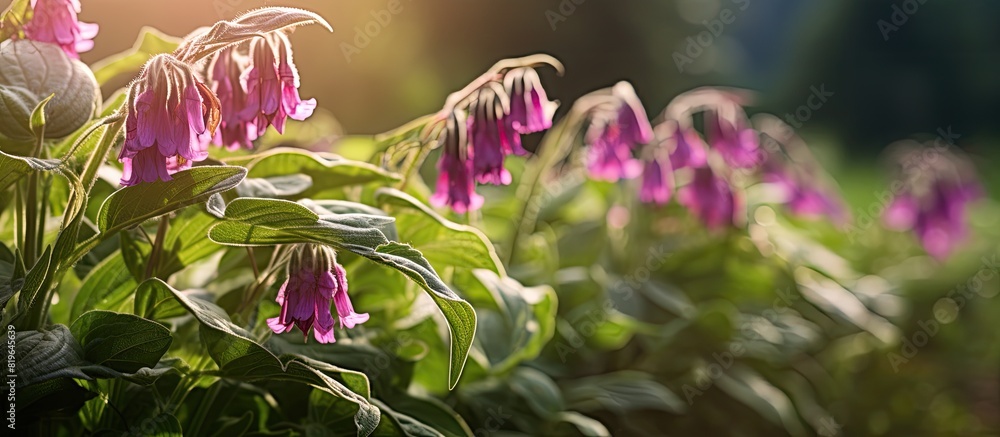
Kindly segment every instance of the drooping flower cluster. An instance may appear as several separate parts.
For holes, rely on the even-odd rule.
[[[894,183],[894,198],[885,210],[883,220],[887,227],[898,230],[913,230],[928,253],[939,260],[948,257],[967,235],[966,215],[969,204],[983,197],[982,188],[976,179],[972,163],[949,146],[938,143],[929,147],[911,147],[895,153],[900,167],[899,175],[902,179]]]
[[[147,64],[130,90],[127,106],[125,141],[118,158],[125,166],[121,184],[127,186],[159,180],[171,180],[171,174],[190,167],[194,161],[202,161],[207,157],[206,142],[213,134],[219,122],[219,101],[207,87],[197,80],[191,67],[166,54],[154,56]]]
[[[92,40],[98,32],[99,26],[93,23],[85,23],[78,21],[77,16],[81,9],[80,0],[31,0],[32,17],[23,27],[24,35],[29,40],[59,45],[68,56],[74,59],[79,59],[78,53],[88,51],[93,48],[94,44]]]
[[[204,160],[208,156],[207,145],[213,142],[231,149],[254,147],[252,143],[271,125],[282,134],[287,118],[303,120],[311,115],[317,105],[314,99],[303,101],[298,95],[299,77],[292,59],[290,43],[286,35],[279,31],[258,36],[250,43],[226,48],[214,54],[207,70],[207,85],[201,82],[193,67],[170,55],[159,55],[151,59],[131,87],[127,105],[126,140],[119,157],[124,165],[123,185],[171,179],[171,174],[191,167],[193,162]]]
[[[294,247],[291,259],[287,266],[287,278],[277,294],[276,301],[281,307],[280,316],[268,319],[268,326],[277,334],[288,332],[297,326],[307,341],[310,328],[316,340],[320,343],[335,343],[334,327],[335,323],[331,311],[331,300],[335,307],[341,328],[352,328],[367,321],[370,316],[366,313],[356,313],[348,295],[348,285],[344,268],[337,263],[334,251],[326,246],[305,244]]]
[[[283,133],[287,118],[302,121],[312,115],[316,106],[316,99],[302,100],[298,94],[299,76],[293,61],[291,45],[286,35],[280,32],[275,32],[253,40],[251,44],[228,48],[217,53],[212,59],[208,73],[212,90],[219,96],[223,114],[218,135],[213,139],[215,143],[231,149],[252,148],[252,142],[264,133],[272,125],[278,133]]]
[[[644,109],[630,84],[621,81],[612,88],[612,99],[595,106],[591,116],[591,123],[586,134],[585,143],[590,146],[587,165],[591,176],[597,179],[615,182],[622,179],[630,179],[639,175],[642,170],[642,164],[634,158],[634,150],[651,141],[653,133]]]
[[[538,132],[550,128],[557,103],[548,100],[535,69],[527,67],[518,67],[505,72],[501,82],[488,82],[473,92],[468,108],[469,116],[465,115],[466,109],[458,108],[446,115],[445,126],[441,133],[442,155],[438,165],[439,172],[436,191],[430,200],[436,206],[448,205],[457,213],[463,213],[481,208],[484,199],[475,192],[475,183],[501,185],[511,184],[511,175],[504,165],[505,157],[511,155],[522,155],[528,153],[521,145],[521,135]]]

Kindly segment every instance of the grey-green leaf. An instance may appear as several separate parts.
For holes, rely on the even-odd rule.
[[[246,169],[235,166],[202,166],[172,174],[172,180],[138,184],[118,190],[105,200],[97,217],[98,228],[102,233],[116,231],[137,225],[148,219],[159,216],[208,199],[213,194],[228,190],[239,184],[246,175]]]

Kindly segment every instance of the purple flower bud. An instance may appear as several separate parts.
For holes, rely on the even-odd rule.
[[[545,90],[542,88],[539,76],[533,68],[519,68],[509,71],[504,78],[504,89],[510,97],[510,110],[508,123],[512,129],[521,134],[526,134],[538,132],[551,128],[552,120],[557,104],[548,100]]]
[[[240,117],[254,120],[258,136],[263,135],[268,126],[274,126],[276,131],[283,133],[286,119],[304,120],[311,116],[316,106],[315,99],[301,100],[298,93],[299,77],[292,59],[290,43],[282,33],[278,32],[255,40],[252,45],[251,53],[252,63],[250,69],[245,72],[242,79],[248,96]]]
[[[341,326],[351,328],[368,320],[370,315],[356,313],[347,294],[347,283],[345,270],[336,262],[334,253],[328,248],[308,245],[297,246],[288,265],[288,278],[279,291],[275,301],[281,306],[280,316],[266,320],[269,326],[276,334],[288,332],[296,325],[307,339],[311,328],[316,340],[321,343],[332,343],[336,341],[333,330],[335,322],[330,309],[331,300],[335,304]]]
[[[655,156],[645,163],[642,175],[642,184],[640,190],[640,201],[658,205],[664,205],[669,201],[674,187],[673,173],[671,165],[670,159],[665,156]]]
[[[724,116],[718,112],[706,112],[705,117],[706,132],[710,146],[721,154],[728,165],[735,168],[754,168],[762,162],[759,145],[759,140],[757,132],[748,126],[741,108],[734,107],[735,116],[731,117]]]
[[[125,140],[118,159],[123,162],[125,172],[120,183],[126,186],[158,180],[170,180],[170,174],[190,166],[192,161],[200,161],[207,157],[206,143],[219,123],[219,102],[209,89],[196,80],[191,67],[178,61],[169,55],[157,55],[148,62],[137,80],[130,89],[127,107]]]
[[[27,39],[40,42],[58,44],[68,56],[74,59],[79,59],[78,53],[92,49],[94,44],[92,40],[98,32],[99,28],[98,24],[78,22],[77,16],[81,8],[79,0],[32,0],[31,4],[33,12],[31,20],[24,25],[23,30]]]
[[[652,129],[647,119],[645,110],[629,85],[623,82],[614,87],[613,94],[620,102],[613,111],[603,110],[595,114],[585,139],[590,148],[588,160],[588,168],[593,178],[614,182],[623,178],[630,179],[640,175],[642,164],[632,157],[632,150],[639,145],[648,143],[653,137]]]
[[[433,205],[439,207],[446,205],[450,206],[453,211],[460,214],[481,208],[484,198],[476,193],[473,171],[473,151],[468,145],[466,128],[467,124],[464,115],[456,111],[450,115],[446,121],[446,128],[443,134],[444,138],[444,145],[441,158],[438,164],[439,172],[436,191],[429,200]]]
[[[209,69],[211,87],[220,100],[221,112],[221,121],[214,142],[224,146],[230,150],[235,150],[240,148],[253,149],[252,141],[258,137],[254,116],[248,116],[242,112],[246,105],[248,95],[240,78],[249,67],[249,59],[242,55],[232,48],[226,48],[215,55]]]
[[[504,156],[514,153],[511,137],[520,136],[516,131],[508,131],[500,96],[492,88],[484,88],[479,93],[477,101],[473,108],[473,115],[468,122],[468,129],[472,154],[472,159],[475,178],[481,184],[508,185],[511,181],[511,175],[504,165]]]
[[[715,229],[736,224],[738,215],[742,213],[742,201],[726,180],[714,174],[710,167],[706,166],[695,169],[693,181],[678,190],[678,202],[687,208],[705,224],[709,229]]]

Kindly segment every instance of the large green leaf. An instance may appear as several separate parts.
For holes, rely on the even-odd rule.
[[[400,271],[428,292],[447,320],[451,334],[451,347],[449,387],[454,387],[459,380],[475,334],[476,316],[472,306],[457,295],[443,282],[421,252],[407,245],[389,241],[378,227],[387,223],[386,217],[357,214],[331,215],[321,217],[303,206],[292,202],[279,200],[239,198],[230,203],[225,212],[226,221],[215,226],[209,233],[210,238],[217,243],[238,246],[253,246],[298,243],[310,243],[323,244],[350,251]]]
[[[389,205],[398,207],[402,210],[395,214],[400,235],[401,241],[408,243],[419,249],[432,264],[439,268],[450,266],[472,269],[487,269],[501,275],[505,275],[503,266],[488,238],[479,230],[470,226],[457,224],[446,219],[410,195],[395,189],[383,188],[376,191],[376,199],[384,206]]]
[[[277,356],[252,339],[248,332],[232,323],[222,309],[211,303],[192,297],[173,289],[158,279],[152,279],[146,282],[162,282],[157,286],[171,291],[178,302],[200,322],[200,337],[208,352],[219,368],[218,375],[227,378],[249,381],[262,381],[285,380],[308,384],[336,397],[346,400],[358,406],[354,417],[359,436],[368,436],[379,423],[379,410],[368,401],[369,390],[367,379],[363,374],[293,355]]]
[[[500,373],[510,369],[522,362],[536,358],[554,334],[557,309],[557,299],[555,291],[549,286],[526,287],[510,277],[502,278],[488,270],[475,270],[470,273],[466,272],[454,275],[453,283],[468,294],[476,296],[478,323],[477,329],[478,345],[483,351],[493,373]]]
[[[155,322],[133,315],[98,310],[85,313],[72,324],[71,331],[82,347],[84,358],[93,363],[103,365],[122,372],[133,373],[144,367],[154,367],[173,341],[167,328]]]
[[[133,75],[138,72],[141,68],[153,55],[173,52],[180,43],[180,39],[166,35],[151,27],[143,27],[133,47],[127,50],[113,55],[93,64],[94,75],[98,82],[103,85],[117,76],[126,74]]]
[[[246,169],[234,166],[203,166],[172,174],[172,180],[138,184],[120,189],[107,198],[101,207],[97,220],[98,227],[102,233],[109,233],[137,225],[148,219],[174,211],[189,205],[204,201],[213,194],[233,188],[246,176]]]
[[[606,410],[618,414],[624,414],[636,410],[657,410],[677,414],[683,414],[687,408],[686,403],[670,390],[652,378],[650,374],[634,371],[622,371],[577,379],[562,390],[570,409],[586,412]]]
[[[96,309],[118,311],[122,311],[128,308],[127,302],[138,284],[128,269],[121,252],[117,251],[97,265],[84,279],[79,291],[74,300],[70,313],[71,320],[75,320],[86,311]]]
[[[363,162],[348,160],[336,155],[315,153],[299,149],[277,148],[258,155],[225,159],[226,164],[246,166],[249,170],[248,178],[265,178],[303,174],[311,178],[312,186],[296,195],[299,197],[322,198],[347,186],[378,182],[389,184],[399,180],[399,176],[371,164]]]

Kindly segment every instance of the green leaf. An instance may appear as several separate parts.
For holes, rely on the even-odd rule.
[[[366,377],[362,374],[293,355],[277,356],[253,340],[247,332],[232,323],[221,308],[203,300],[188,296],[163,283],[159,286],[171,291],[178,302],[200,322],[200,337],[208,352],[219,368],[218,376],[247,381],[266,381],[283,380],[308,384],[329,394],[346,400],[356,405],[358,409],[354,417],[359,435],[366,436],[374,430],[379,420],[379,410],[366,399],[369,392]],[[330,375],[337,376],[362,394],[353,391]],[[158,279],[152,279],[146,282],[163,282]]]
[[[59,161],[55,160],[24,157],[10,155],[0,151],[0,166],[4,171],[0,173],[0,191],[4,190],[32,171],[49,171],[56,170],[59,166]]]
[[[299,149],[277,148],[261,154],[222,160],[228,164],[245,166],[249,169],[248,178],[266,178],[302,174],[309,177],[313,186],[296,195],[305,198],[323,198],[340,193],[344,187],[375,182],[387,185],[399,180],[399,176],[371,164],[345,159],[336,155],[315,153]]]
[[[96,310],[87,312],[73,323],[70,330],[83,348],[83,357],[93,363],[103,365],[124,373],[133,373],[144,367],[154,367],[169,347],[172,341],[169,329],[157,323],[134,315]]]
[[[555,383],[550,377],[538,370],[527,367],[520,367],[513,372],[508,381],[511,391],[521,397],[533,411],[541,417],[549,417],[563,411],[565,406],[559,387]]]
[[[46,122],[45,109],[46,104],[54,98],[55,96],[54,92],[38,103],[30,115],[30,129],[38,138],[43,134],[42,130],[44,127]]]
[[[81,379],[110,378],[121,376],[121,373],[107,367],[88,362],[84,357],[83,350],[73,337],[69,328],[63,325],[54,325],[51,330],[35,331],[20,331],[16,333],[17,378],[19,388],[57,378],[68,377]]]
[[[410,417],[416,417],[446,437],[464,437],[474,435],[462,417],[446,404],[434,398],[428,397],[419,397],[402,394],[390,398],[387,402],[393,409]]]
[[[146,26],[141,29],[139,35],[132,48],[108,57],[93,64],[92,69],[97,82],[103,85],[118,76],[127,74],[131,76],[135,75],[141,68],[153,55],[173,52],[179,44],[181,40],[175,37],[166,35],[154,28]]]
[[[205,200],[213,194],[233,188],[240,183],[247,173],[244,168],[233,166],[202,166],[173,174],[172,180],[138,184],[120,189],[107,198],[101,207],[97,220],[99,230],[103,233],[110,233],[137,225],[148,219],[162,215]]]
[[[323,244],[353,252],[376,262],[398,270],[423,288],[431,297],[445,316],[451,333],[449,388],[453,388],[459,380],[475,334],[476,316],[472,306],[463,300],[444,283],[421,253],[408,245],[389,241],[378,227],[388,222],[386,217],[350,214],[321,217],[303,206],[292,202],[279,200],[239,198],[229,204],[224,215],[228,221],[215,225],[208,234],[211,239],[221,244],[237,246],[252,246],[299,243]]]
[[[117,251],[98,264],[84,279],[79,292],[75,298],[70,313],[71,320],[75,320],[88,310],[98,309],[103,310],[122,311],[128,308],[127,302],[138,285],[133,276],[128,269],[121,252]]]
[[[224,248],[224,247],[214,243],[206,237],[209,229],[220,221],[200,208],[188,208],[177,214],[172,220],[163,243],[163,252],[160,259],[159,267],[156,271],[154,276],[167,277],[196,262],[206,258]]]
[[[475,270],[470,273],[456,274],[454,283],[468,295],[475,293],[487,296],[490,304],[484,308],[477,305],[478,324],[477,329],[478,346],[482,349],[494,373],[504,372],[523,362],[536,358],[554,334],[557,309],[557,299],[555,291],[549,286],[526,287],[510,277],[502,278],[488,270]]]
[[[247,178],[236,189],[238,196],[243,197],[253,197],[276,198],[294,196],[303,192],[312,186],[312,181],[309,176],[301,174],[293,174],[285,176],[276,176],[265,178]]]
[[[398,190],[389,188],[381,188],[376,193],[376,198],[383,207],[389,205],[402,208],[402,212],[395,214],[401,240],[418,248],[431,263],[440,269],[449,266],[472,269],[486,269],[505,276],[504,268],[491,242],[481,231],[470,226],[457,224],[446,219],[410,195]]]
[[[604,410],[619,414],[624,414],[636,410],[657,410],[683,415],[687,408],[686,403],[670,390],[653,379],[652,375],[635,371],[620,371],[575,380],[562,391],[570,409],[587,412]]]
[[[557,414],[556,419],[561,422],[565,422],[574,426],[579,433],[588,437],[606,437],[611,436],[610,431],[600,422],[594,419],[572,411],[568,411]]]

